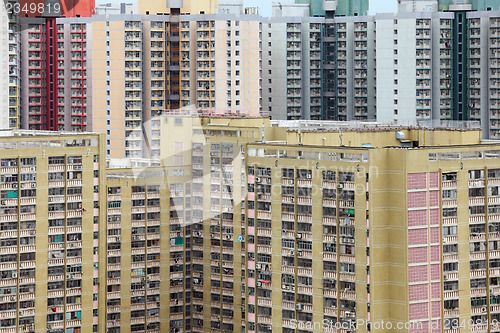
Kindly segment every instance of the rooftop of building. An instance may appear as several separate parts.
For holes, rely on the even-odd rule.
[[[79,132],[59,131],[37,130],[33,130],[11,129],[0,129],[0,138],[11,137],[22,137],[45,136],[80,136],[99,135],[98,133],[92,132],[85,132],[83,133]]]
[[[271,127],[284,127],[293,130],[326,132],[353,131],[357,132],[370,131],[392,131],[400,129],[421,129],[444,130],[471,130],[476,131],[481,129],[479,121],[458,121],[424,120],[412,122],[380,122],[352,121],[298,120],[271,120]]]

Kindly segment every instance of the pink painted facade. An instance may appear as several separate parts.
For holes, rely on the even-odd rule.
[[[423,325],[413,327],[409,330],[411,333],[434,332],[434,327],[441,325],[436,322],[441,320],[441,310],[442,306],[441,299],[441,270],[440,266],[441,254],[440,240],[441,234],[439,226],[440,220],[440,209],[435,207],[439,207],[440,201],[439,182],[439,173],[417,173],[407,175],[408,237],[407,241],[408,249],[408,262],[409,292],[408,299],[410,303],[409,308],[409,319]],[[431,321],[435,323],[431,329]]]

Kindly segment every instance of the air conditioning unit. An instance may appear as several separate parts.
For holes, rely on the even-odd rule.
[[[18,274],[17,276],[17,272],[13,272],[12,274],[12,278],[15,278],[13,279],[17,278]]]
[[[10,296],[10,301],[15,301],[16,299],[16,297],[14,296]]]
[[[444,274],[443,278],[444,280],[448,280],[448,275],[446,274]]]
[[[23,182],[21,185],[21,189],[25,188],[25,184]]]
[[[256,177],[256,181],[257,183],[261,182],[261,178],[260,177]]]
[[[304,309],[304,305],[300,303],[298,304],[296,304],[296,310],[298,311],[302,311]]]
[[[286,284],[282,284],[282,289],[286,289],[287,285]]]
[[[482,313],[486,313],[487,312],[487,308],[486,307],[482,307],[481,311]]]
[[[36,183],[32,183],[31,186],[32,188],[36,188]]]
[[[6,205],[6,201],[4,200],[2,200],[1,203],[1,205]]]
[[[12,187],[16,189],[17,187],[18,189],[18,184],[17,183],[13,183],[12,186]]]
[[[302,234],[300,233],[298,233],[296,237],[296,239],[302,239]]]
[[[298,251],[297,254],[298,256],[302,256],[303,254],[303,252],[302,251]]]
[[[290,285],[286,285],[285,289],[288,290],[290,290],[290,288],[291,290]]]
[[[285,229],[283,229],[282,232],[285,233],[288,231]]]
[[[66,277],[66,279],[74,279],[74,275],[72,274],[67,274]]]
[[[311,174],[307,174],[306,177],[307,179],[311,179],[312,177],[312,175]]]
[[[118,242],[122,241],[121,240],[121,237],[115,237],[115,241]]]
[[[336,186],[340,189],[343,189],[343,184],[339,184]]]
[[[346,317],[351,317],[351,318],[355,316],[355,314],[351,312],[347,311],[345,313]]]
[[[34,167],[30,167],[30,169],[28,170],[32,171],[36,171],[36,168]]]
[[[231,236],[230,235],[226,235],[226,239],[230,240],[231,238]]]
[[[259,281],[257,281],[256,284],[257,287],[261,287],[262,285],[263,284]]]
[[[295,285],[292,285],[291,287],[291,291],[295,291]]]
[[[290,256],[293,256],[294,254],[294,250],[290,250],[289,253]]]
[[[255,265],[256,269],[260,269],[259,270],[263,267],[262,266],[261,264],[257,264]]]

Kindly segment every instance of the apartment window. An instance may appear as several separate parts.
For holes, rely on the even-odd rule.
[[[271,47],[271,42],[268,42],[268,46]]]
[[[235,63],[236,66],[239,66],[240,65],[240,61],[238,60],[236,60]]]
[[[237,97],[238,96],[240,95],[240,91],[238,89],[236,92]]]
[[[239,41],[235,41],[235,46],[239,46]]]
[[[398,50],[396,48],[394,51],[395,56],[396,55],[398,54]]]
[[[268,88],[269,93],[272,93],[272,88]]]
[[[394,100],[394,105],[397,105],[398,104],[398,100]]]
[[[240,101],[237,100],[236,103],[237,107],[238,106],[240,105]]]
[[[397,29],[394,29],[394,34],[397,35],[398,33]]]
[[[110,56],[110,51],[105,52],[107,53],[107,56]]]
[[[268,70],[268,74],[272,74],[272,70]]]
[[[108,41],[106,41],[106,45],[109,46],[110,46],[110,42]]]
[[[398,70],[394,70],[394,75],[397,75],[398,74]]]
[[[240,51],[236,50],[235,53],[236,56],[239,56],[240,55]]]
[[[398,40],[396,39],[394,39],[394,44],[397,45],[398,44]]]
[[[398,80],[396,78],[394,81],[395,86],[396,85],[398,84]]]
[[[394,62],[395,65],[399,64],[398,63],[397,59],[395,59]]]
[[[109,38],[110,34],[108,30],[106,33],[106,37],[107,35]]]
[[[270,59],[268,62],[269,65],[272,65],[272,61]]]
[[[235,36],[239,36],[239,31],[235,31]]]
[[[107,66],[110,66],[110,61],[107,61]]]
[[[236,86],[239,86],[240,85],[240,81],[238,80],[236,80]]]

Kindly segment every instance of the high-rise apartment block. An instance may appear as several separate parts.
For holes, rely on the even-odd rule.
[[[4,132],[0,144],[4,153],[1,158],[0,291],[2,298],[0,329],[1,333],[46,331],[51,333],[124,332],[297,332],[334,332],[342,326],[347,333],[356,322],[355,332],[390,332],[386,322],[397,327],[399,332],[457,332],[456,322],[474,322],[469,331],[487,332],[486,322],[500,319],[498,304],[498,196],[500,145],[492,141],[482,141],[480,129],[450,129],[438,126],[394,127],[377,124],[362,126],[347,122],[296,121],[287,122],[248,117],[196,117],[181,114],[161,117],[161,130],[171,134],[162,136],[161,160],[156,165],[130,168],[111,160],[106,171],[104,135],[22,131]]]
[[[500,319],[498,300],[498,196],[500,145],[493,141],[482,141],[480,129],[450,129],[438,126],[408,127],[313,121],[271,121],[267,118],[235,117],[195,117],[184,114],[161,117],[161,130],[170,133],[165,135],[159,162],[131,168],[111,160],[106,171],[104,135],[26,131],[4,132],[0,141],[3,153],[1,160],[0,291],[2,298],[0,329],[1,333],[46,331],[51,333],[124,332],[297,332],[335,332],[337,327],[349,327],[357,322],[356,332],[390,332],[382,322],[398,325],[398,332],[458,332],[455,322],[474,322],[470,331],[487,331],[486,322]],[[490,332],[500,331],[492,325]]]
[[[105,161],[99,162],[99,157],[104,157],[103,145],[99,136],[95,134],[58,134],[43,132],[2,132],[0,143],[2,151],[1,163],[0,242],[0,292],[2,296],[0,326],[0,332],[34,332],[39,329],[48,332],[92,332],[93,326],[97,330],[99,305],[99,286],[99,266],[98,249],[106,244],[99,244],[100,217],[105,216],[105,212],[100,213],[99,207],[104,208],[105,201],[101,200],[99,186],[105,179]]]
[[[296,12],[295,16],[282,17],[276,16],[264,20],[262,30],[265,41],[262,45],[263,58],[262,67],[263,72],[262,93],[263,97],[262,102],[263,110],[269,110],[274,119],[322,119],[322,37],[323,18],[310,17],[307,12],[307,7],[292,5],[280,5],[274,4],[275,11],[281,11],[284,7],[288,15]]]

